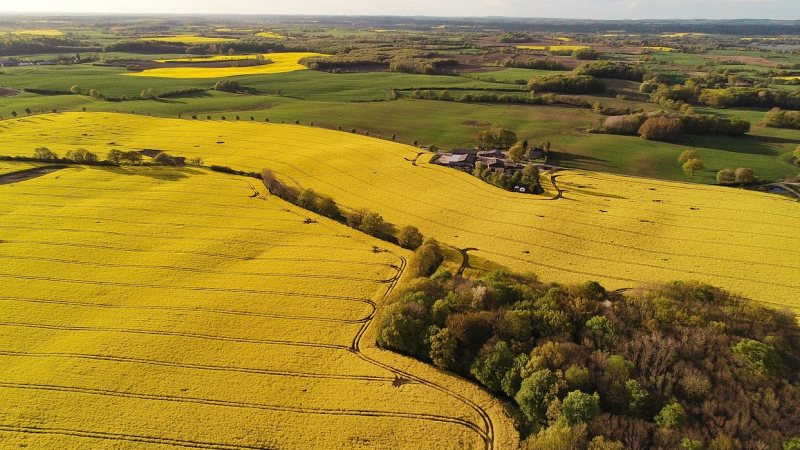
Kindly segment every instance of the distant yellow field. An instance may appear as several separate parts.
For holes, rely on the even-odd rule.
[[[9,31],[10,34],[25,35],[29,35],[50,36],[54,37],[57,36],[62,36],[65,34],[59,30],[52,29],[48,30],[19,30]]]
[[[775,77],[775,79],[778,79],[791,81],[796,80],[800,80],[800,76],[789,76],[785,77]]]
[[[556,39],[560,41],[567,42],[572,42],[575,41],[571,38],[565,37],[557,37]]]
[[[395,225],[416,225],[427,235],[459,248],[476,247],[475,255],[504,265],[516,271],[534,271],[544,279],[565,282],[596,280],[613,289],[632,287],[648,281],[701,280],[768,303],[787,306],[800,312],[800,260],[796,256],[800,238],[793,230],[800,221],[799,204],[778,196],[741,190],[572,171],[560,173],[556,179],[566,198],[554,200],[541,196],[529,196],[502,191],[462,172],[426,163],[424,156],[416,167],[409,162],[419,151],[413,147],[353,134],[290,125],[197,121],[108,114],[73,113],[33,117],[3,122],[6,127],[0,135],[0,154],[32,153],[34,146],[26,150],[19,142],[35,142],[62,153],[80,146],[105,154],[109,140],[124,145],[123,149],[160,148],[181,156],[205,158],[206,164],[219,164],[246,170],[272,169],[281,176],[328,195],[346,207],[374,209]]]
[[[660,36],[665,37],[693,37],[706,36],[709,34],[703,33],[693,33],[683,32],[681,33],[665,33]]]
[[[273,32],[260,32],[256,34],[256,36],[269,38],[278,39],[285,39],[288,37],[280,35]]]
[[[515,448],[515,430],[499,403],[474,386],[404,357],[374,348],[371,328],[359,345],[358,335],[369,325],[376,306],[404,267],[404,251],[269,196],[254,180],[195,169],[73,167],[35,179],[0,187],[0,284],[0,448],[80,448],[347,449],[365,447],[384,449],[418,449],[423,435],[426,447],[441,449],[485,449],[485,441],[493,439],[498,448]],[[84,125],[96,117],[42,117],[42,123]],[[105,124],[140,127],[145,122]],[[115,132],[97,129],[92,136]]]
[[[677,50],[671,47],[670,47],[669,47],[647,46],[649,47],[642,47],[645,49],[654,50],[656,51],[669,52]]]
[[[527,46],[523,45],[521,46],[517,46],[518,49],[541,50],[545,50],[547,49],[554,50],[574,51],[574,50],[590,48],[589,46],[571,45],[542,46]]]
[[[150,69],[139,72],[124,73],[125,76],[176,78],[212,78],[262,74],[272,74],[306,70],[306,67],[298,63],[301,58],[316,56],[328,56],[315,53],[274,53],[264,55],[274,63],[264,65],[247,67],[230,67],[220,68],[198,67],[164,68]],[[255,58],[255,55],[241,55],[239,56],[221,56],[216,60],[233,59],[244,59]],[[188,61],[188,58],[172,61]],[[200,57],[194,60],[201,60]]]
[[[177,35],[173,36],[169,36],[150,38],[145,38],[142,40],[149,40],[165,42],[175,42],[191,44],[192,43],[204,43],[225,42],[229,42],[236,39],[226,38],[217,38],[200,36],[190,35]]]

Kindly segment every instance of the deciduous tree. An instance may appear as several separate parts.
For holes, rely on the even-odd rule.
[[[725,168],[718,172],[716,177],[718,184],[723,185],[727,185],[736,183],[736,174],[734,169],[730,168]]]
[[[590,395],[577,390],[568,394],[564,399],[562,403],[562,416],[566,421],[569,426],[575,426],[581,424],[590,422],[600,415],[599,396],[596,394]]]
[[[755,178],[753,170],[749,168],[738,168],[735,172],[735,181],[742,185],[753,183],[755,180]]]
[[[678,162],[681,164],[684,164],[691,159],[695,159],[699,157],[698,153],[696,150],[690,149],[691,150],[686,150],[682,152],[678,158]]]
[[[45,147],[35,148],[34,154],[34,158],[48,160],[57,159],[57,155],[52,151]]]
[[[411,226],[410,225],[402,228],[398,236],[398,243],[401,247],[413,250],[417,248],[422,245],[423,240],[423,236],[417,227]]]
[[[683,165],[683,171],[694,176],[696,171],[706,169],[703,163],[700,159],[696,158],[688,159]]]
[[[527,418],[531,421],[546,424],[546,416],[547,410],[550,404],[556,397],[558,379],[554,373],[548,369],[542,369],[531,374],[531,376],[523,380],[519,391],[515,397],[516,401]]]

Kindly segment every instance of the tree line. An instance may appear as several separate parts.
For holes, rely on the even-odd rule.
[[[113,149],[108,152],[105,160],[100,159],[97,154],[82,148],[67,151],[63,157],[59,157],[57,153],[46,147],[39,147],[35,149],[32,157],[16,156],[12,157],[6,156],[0,156],[0,159],[7,160],[60,163],[69,164],[96,165],[112,166],[131,165],[148,165],[177,166],[177,161],[174,157],[165,152],[161,152],[155,155],[150,163],[145,163],[142,154],[137,151],[121,151],[117,149]],[[194,158],[186,161],[190,164],[201,166],[203,162],[201,158]]]
[[[378,213],[365,208],[360,208],[344,213],[332,198],[318,194],[312,189],[290,186],[277,179],[274,173],[266,168],[261,171],[260,177],[270,194],[310,211],[348,225],[350,227],[372,236],[398,245],[408,249],[418,249],[423,243],[424,237],[416,227],[406,226],[399,229],[394,225],[388,222]]]
[[[742,119],[719,117],[711,115],[689,114],[678,115],[668,114],[663,111],[659,114],[650,114],[640,113],[608,117],[602,123],[602,128],[607,134],[638,135],[645,139],[665,142],[680,143],[684,133],[691,134],[717,134],[733,136],[740,136],[749,132],[751,127],[750,123]],[[597,128],[591,129],[596,132]]]
[[[520,432],[525,439],[521,449],[573,450],[630,449],[795,449],[800,442],[800,423],[797,419],[797,406],[800,402],[800,332],[795,315],[787,310],[777,311],[697,281],[656,284],[629,294],[609,292],[596,281],[578,285],[544,284],[534,276],[495,271],[476,279],[461,278],[441,269],[427,277],[423,276],[398,287],[377,318],[377,341],[380,346],[398,351],[475,380],[495,395],[514,403]]]

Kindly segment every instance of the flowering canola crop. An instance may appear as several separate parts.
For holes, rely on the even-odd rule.
[[[697,280],[716,285],[764,302],[800,310],[797,294],[800,290],[800,261],[795,255],[800,239],[795,229],[800,220],[800,206],[786,197],[737,189],[678,183],[569,170],[556,175],[556,184],[565,191],[562,198],[517,194],[501,190],[465,173],[428,163],[424,154],[415,167],[411,162],[419,152],[416,148],[379,139],[310,127],[276,124],[167,119],[113,114],[69,113],[10,120],[0,137],[0,154],[20,154],[20,142],[32,142],[26,154],[43,145],[61,154],[81,146],[104,156],[108,142],[117,142],[124,150],[155,148],[180,156],[204,158],[206,164],[218,164],[252,172],[267,167],[283,178],[332,197],[344,207],[372,209],[397,226],[415,225],[426,235],[458,248],[478,248],[473,254],[521,272],[532,271],[545,280],[564,282],[599,281],[611,289],[628,288],[652,281]],[[550,178],[543,175],[542,184],[550,186]]]
[[[486,449],[491,441],[500,448],[513,448],[515,432],[499,403],[475,387],[416,362],[375,348],[370,322],[378,301],[395,283],[404,266],[404,252],[267,195],[253,180],[190,168],[74,167],[33,179],[0,187],[0,284],[0,441],[3,447],[54,448],[154,448],[181,447],[225,449],[280,448],[284,449],[419,448],[421,436],[431,449]],[[87,125],[90,120],[114,120],[123,127],[146,125],[120,116],[63,116],[32,118],[27,124]],[[95,129],[93,137],[115,131]]]
[[[306,70],[306,66],[299,64],[300,60],[307,57],[327,56],[315,53],[272,53],[264,56],[273,62],[269,64],[244,67],[175,67],[148,69],[140,72],[132,72],[121,74],[127,76],[174,78],[210,78],[265,74],[272,74]],[[237,56],[215,57],[210,59],[206,58],[195,58],[190,60],[195,62],[206,61],[253,59],[255,55],[241,55]],[[187,58],[172,61],[191,61]]]

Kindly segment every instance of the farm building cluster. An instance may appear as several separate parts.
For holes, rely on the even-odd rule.
[[[474,170],[478,162],[493,172],[502,172],[509,176],[521,171],[528,165],[536,163],[528,162],[516,162],[511,160],[507,151],[498,149],[487,150],[476,148],[474,149],[454,149],[449,152],[437,152],[437,156],[432,160],[433,163],[470,172]],[[535,194],[543,192],[542,188],[538,183],[514,183],[511,190],[515,192]],[[530,159],[541,159],[545,157],[546,152],[539,148],[530,148]]]

